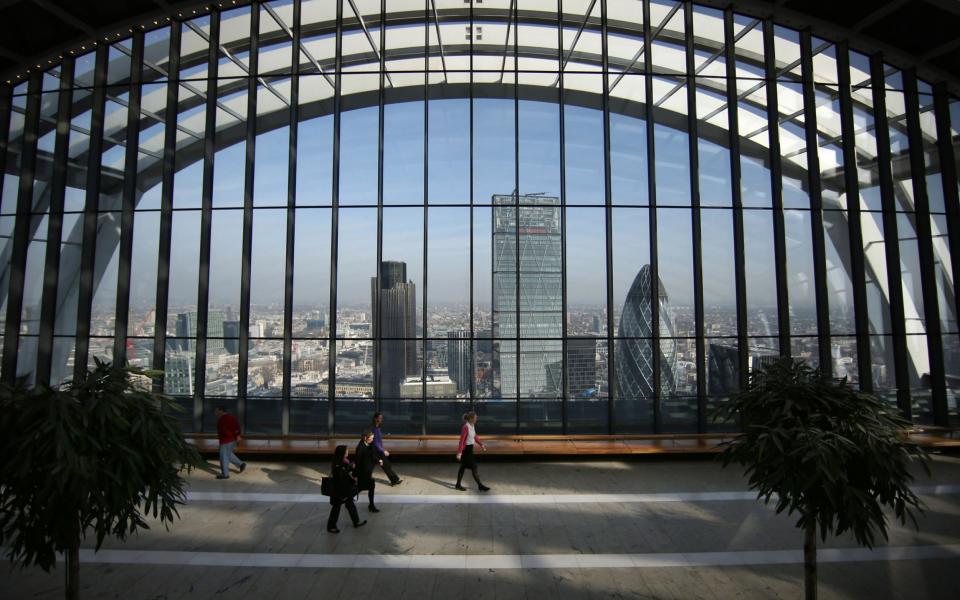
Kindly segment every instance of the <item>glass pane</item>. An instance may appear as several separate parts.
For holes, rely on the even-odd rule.
[[[474,203],[481,204],[493,203],[493,196],[499,194],[509,194],[516,185],[515,170],[516,153],[515,148],[514,107],[513,102],[501,99],[477,98],[474,102],[473,177]]]
[[[690,209],[657,209],[658,266],[661,288],[659,293],[661,330],[666,337],[689,336],[694,335],[693,248],[691,214]]]
[[[566,215],[569,223],[576,224],[567,228],[566,250],[567,288],[567,319],[568,335],[590,335],[593,330],[593,317],[598,317],[605,323],[607,302],[606,285],[606,221],[604,208],[567,208]],[[634,235],[647,229],[630,230],[629,235]],[[620,209],[627,212],[632,209]],[[624,277],[631,277],[626,272]]]
[[[331,226],[329,209],[297,209],[296,214],[294,250],[293,321],[293,335],[297,337],[322,338],[328,337],[330,286],[330,268]]]
[[[160,223],[160,212],[137,212],[134,216],[133,246],[131,266],[130,295],[130,312],[128,330],[129,336],[149,336],[153,334],[155,325],[154,312],[156,301],[156,288]]]
[[[426,150],[424,144],[424,105],[422,101],[387,104],[384,109],[384,151],[383,174],[383,204],[421,204],[425,203],[424,188],[424,154]],[[353,145],[352,134],[348,144]]]
[[[743,210],[745,252],[745,266],[747,294],[746,302],[748,335],[772,336],[778,329],[777,318],[777,300],[773,241],[772,216],[768,210]]]
[[[470,325],[470,208],[437,208],[429,209],[428,226],[428,255],[427,322],[427,336],[433,338],[445,338],[450,333],[463,332],[469,340]],[[469,348],[469,341],[465,341],[465,345]],[[467,379],[462,382],[468,384]]]
[[[284,322],[284,304],[286,249],[287,211],[283,209],[255,209],[253,213],[252,243],[250,285],[250,320],[251,324],[263,321],[273,330],[273,336],[282,337]]]
[[[372,318],[371,289],[371,279],[376,275],[377,241],[377,211],[373,209],[340,209],[338,213],[338,228],[337,278],[335,282],[337,292],[337,336],[349,337],[351,326],[366,323],[368,329]]]
[[[429,203],[434,204],[469,204],[471,197],[470,172],[470,109],[468,100],[458,98],[454,99],[431,99],[429,109],[429,162],[428,178]]]
[[[790,329],[792,335],[816,335],[818,330],[817,321],[813,250],[811,238],[811,216],[808,210],[784,210],[785,242],[787,261],[786,268],[789,304],[790,308]]]
[[[734,259],[733,224],[732,213],[728,210],[701,210],[701,244],[703,283],[704,331],[707,336],[731,336],[737,334],[736,291],[736,283]]]

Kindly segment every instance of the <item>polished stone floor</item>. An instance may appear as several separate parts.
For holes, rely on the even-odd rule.
[[[82,552],[81,591],[82,598],[354,598],[662,598],[798,598],[802,592],[801,536],[792,519],[755,500],[738,471],[708,459],[647,458],[626,460],[534,461],[485,461],[481,475],[493,491],[481,495],[470,480],[467,493],[451,489],[457,465],[442,461],[397,462],[404,483],[390,488],[381,473],[377,490],[380,513],[368,514],[364,496],[358,506],[368,525],[354,530],[344,510],[338,536],[324,531],[329,507],[318,485],[329,466],[310,462],[250,462],[246,472],[218,482],[209,471],[190,475],[190,500],[169,532],[159,525],[121,544],[108,541],[99,553]],[[954,598],[960,559],[960,458],[937,456],[931,477],[919,473],[915,485],[927,506],[918,530],[892,524],[889,539],[873,550],[859,549],[848,536],[829,540],[820,553],[820,598]],[[0,598],[62,598],[63,565],[51,574],[0,567]]]

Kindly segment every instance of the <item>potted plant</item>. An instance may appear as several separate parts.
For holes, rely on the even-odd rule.
[[[910,467],[918,461],[929,474],[926,452],[906,438],[906,429],[911,424],[895,413],[895,409],[874,395],[858,392],[846,381],[827,378],[801,361],[784,358],[750,374],[749,386],[719,409],[717,417],[739,421],[743,432],[723,445],[722,464],[740,463],[749,479],[749,485],[765,503],[775,500],[777,513],[798,514],[796,526],[804,531],[805,598],[816,599],[816,542],[818,534],[824,542],[828,536],[851,532],[858,544],[872,549],[878,533],[887,539],[887,508],[901,524],[909,520],[917,527],[913,509],[922,510],[921,502],[908,485],[914,479]]]
[[[196,449],[187,443],[170,411],[177,409],[170,398],[151,392],[140,381],[154,374],[98,361],[86,375],[59,388],[40,386],[30,389],[21,384],[0,386],[0,513],[0,546],[7,547],[10,560],[22,566],[37,565],[48,572],[55,565],[58,552],[66,557],[66,598],[77,599],[79,590],[79,550],[81,542],[90,534],[99,550],[107,536],[122,540],[141,529],[149,529],[148,518],[158,519],[167,527],[179,514],[176,506],[185,502],[183,471],[201,463]]]

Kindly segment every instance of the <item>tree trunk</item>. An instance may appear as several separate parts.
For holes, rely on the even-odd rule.
[[[816,552],[816,538],[817,530],[816,521],[811,518],[808,522],[805,528],[804,547],[804,576],[805,600],[816,600],[817,596],[817,575]]]
[[[71,544],[66,554],[66,584],[65,595],[67,600],[78,600],[79,596],[79,540]]]

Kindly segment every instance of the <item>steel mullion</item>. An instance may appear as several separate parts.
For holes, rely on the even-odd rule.
[[[166,332],[168,319],[170,258],[172,242],[172,214],[174,183],[179,84],[176,77],[168,74],[166,103],[164,122],[164,143],[161,179],[161,217],[160,221],[155,319],[154,324],[153,369],[163,372],[165,368]],[[169,62],[169,72],[179,76],[181,25],[178,20],[171,20],[170,29]],[[162,376],[154,379],[153,390],[158,393],[164,391],[164,381]]]
[[[474,307],[474,239],[475,235],[474,210],[474,103],[473,70],[474,18],[474,6],[472,1],[469,6],[470,23],[471,31],[469,61],[470,68],[469,79],[469,100],[468,104],[469,116],[469,153],[468,157],[469,165],[469,221],[470,225],[469,240],[469,256],[470,260],[469,273],[469,346],[470,358],[469,362],[470,374],[470,381],[469,390],[471,411],[476,409],[476,374],[474,365],[477,347],[475,339]]]
[[[378,115],[377,196],[377,224],[376,261],[374,279],[375,292],[372,296],[372,312],[374,342],[374,411],[382,410],[382,359],[383,353],[381,299],[381,277],[383,245],[384,146],[385,116],[385,50],[379,53]],[[380,29],[380,38],[381,50],[385,48],[385,30],[386,0],[381,0]]]
[[[890,140],[885,97],[885,80],[882,55],[876,54],[870,57],[871,81],[873,96],[878,175],[880,184],[885,251],[889,293],[888,302],[890,310],[894,363],[897,391],[897,403],[903,418],[912,419],[911,394],[908,373],[905,320],[901,282],[899,241],[892,172]]]
[[[293,0],[291,79],[289,117],[287,203],[286,213],[287,219],[285,257],[284,303],[283,366],[281,421],[281,434],[285,436],[290,434],[292,395],[291,389],[292,379],[292,338],[295,261],[295,231],[298,156],[297,155],[299,112],[299,96],[301,17],[302,0]],[[264,4],[264,8],[270,9],[268,4]]]
[[[917,240],[920,263],[922,292],[927,345],[929,358],[931,399],[934,423],[940,426],[948,426],[948,414],[945,384],[945,371],[936,280],[935,261],[932,245],[932,232],[925,174],[923,138],[920,122],[918,85],[915,69],[903,70],[904,87],[908,133],[908,141],[913,189]]]
[[[873,392],[872,364],[869,335],[869,321],[867,312],[866,277],[862,237],[859,187],[855,137],[855,129],[851,91],[849,56],[849,48],[847,42],[841,42],[836,46],[841,126],[844,172],[844,181],[847,203],[847,216],[851,263],[851,279],[853,296],[859,384],[860,389],[869,392]]]
[[[567,215],[566,206],[566,179],[565,175],[566,165],[565,142],[565,84],[563,68],[559,66],[557,80],[559,108],[559,143],[560,159],[559,172],[561,222],[561,299],[562,317],[561,321],[562,335],[561,339],[562,361],[562,398],[561,403],[562,433],[566,435],[569,431],[569,421],[568,406],[570,393],[569,388],[568,330],[567,317],[568,306],[567,299],[567,272],[566,247],[567,243],[566,224]],[[563,0],[558,0],[558,66],[562,62],[563,50]],[[608,390],[608,401],[610,395]]]
[[[35,172],[43,76],[43,71],[36,71],[30,74],[27,92],[24,131],[22,136],[17,205],[9,268],[9,279],[2,365],[2,380],[10,384],[17,378],[17,368],[27,252],[30,241]]]
[[[256,156],[256,139],[259,56],[259,36],[260,8],[258,4],[251,2],[250,19],[250,29],[249,70],[247,76],[247,110],[245,126],[245,146],[241,266],[240,307],[238,339],[237,416],[242,425],[247,425],[246,401],[248,378],[250,336],[249,338],[251,287],[251,272],[255,182]]]
[[[87,160],[86,188],[81,253],[76,330],[76,343],[74,355],[74,379],[79,381],[86,375],[89,356],[89,339],[94,279],[97,227],[101,172],[100,166],[103,143],[106,85],[109,47],[98,43],[95,58],[94,86],[92,92],[90,133]]]
[[[0,160],[5,167],[8,161],[8,155],[10,124],[14,109],[12,101],[13,91],[13,86],[6,84],[0,85]],[[2,347],[4,343],[0,343],[0,349],[4,349],[4,355],[6,355],[6,349]],[[1,293],[7,293],[9,290],[9,284],[6,289]],[[3,195],[2,185],[0,187],[0,196]],[[0,371],[2,371],[2,360],[0,360]]]
[[[810,208],[814,280],[818,334],[819,369],[826,376],[832,375],[832,366],[828,290],[826,270],[826,254],[823,221],[822,188],[820,178],[820,163],[818,153],[819,146],[816,113],[815,85],[813,68],[812,33],[807,29],[800,32],[801,72],[803,95],[805,139],[807,150],[807,179]]]
[[[515,368],[516,372],[515,389],[515,433],[520,434],[521,370],[521,280],[520,276],[521,264],[521,252],[519,232],[520,228],[520,135],[519,102],[518,35],[518,13],[517,0],[512,0],[513,43],[514,99],[514,147],[515,185],[514,196],[515,218],[515,264],[516,268],[515,311],[516,316],[515,325]],[[508,23],[507,34],[509,40],[510,26]],[[507,55],[506,50],[504,54],[504,61]]]
[[[331,236],[330,277],[330,322],[328,360],[328,431],[332,436],[335,432],[336,384],[336,371],[337,279],[339,190],[340,140],[341,111],[342,59],[343,0],[337,0],[335,55],[333,122]],[[376,269],[379,273],[379,264]]]
[[[609,357],[615,357],[613,322],[612,316],[614,312],[612,267],[613,263],[613,253],[612,242],[613,230],[611,152],[610,130],[609,67],[607,0],[601,0],[601,53],[603,66],[602,81],[603,90],[602,97],[604,160],[605,236],[606,282],[606,303],[607,315],[606,324],[608,397],[607,398],[607,410],[608,424],[607,433],[612,434],[615,430],[615,413],[614,409],[616,393],[611,383],[616,380],[615,360]]]
[[[952,270],[954,301],[953,309],[955,315],[960,315],[960,260],[956,259],[960,256],[960,195],[956,183],[958,178],[956,156],[952,139],[952,127],[960,124],[951,124],[950,100],[947,88],[943,82],[934,86],[934,101],[935,107],[938,149],[943,187]],[[955,332],[944,332],[944,337],[951,335],[956,338]]]
[[[423,97],[424,109],[423,152],[423,243],[422,251],[423,261],[422,320],[422,340],[415,339],[414,352],[417,353],[417,346],[422,343],[421,376],[421,395],[422,405],[421,434],[426,436],[427,404],[426,394],[427,388],[427,303],[428,279],[428,219],[429,155],[429,79],[430,72],[429,63],[430,58],[429,45],[431,0],[425,0],[424,31],[424,70]],[[440,44],[438,28],[438,44]]]
[[[734,246],[735,258],[735,276],[739,373],[739,385],[741,390],[747,390],[749,365],[749,351],[747,305],[747,294],[745,262],[744,221],[744,210],[742,196],[739,133],[738,104],[736,82],[736,56],[733,29],[733,8],[727,8],[724,12],[724,26],[727,100],[728,106],[728,140],[730,152],[731,190],[733,209]]]
[[[658,267],[657,234],[657,199],[656,188],[654,107],[652,103],[653,93],[652,51],[650,0],[643,0],[644,74],[644,82],[645,88],[644,105],[646,128],[649,229],[649,239],[651,286],[650,294],[651,314],[650,340],[652,373],[651,392],[653,396],[650,400],[653,404],[653,428],[655,433],[660,433],[662,429],[662,416],[660,396],[661,363],[659,299],[660,284]],[[608,389],[615,384],[611,380]],[[614,359],[608,356],[608,362]],[[608,320],[613,317],[609,314]]]
[[[699,135],[696,104],[696,81],[693,30],[693,3],[689,0],[684,1],[684,20],[686,69],[688,148],[690,165],[691,213],[692,226],[695,328],[697,392],[697,432],[704,433],[707,429],[706,383],[704,368],[705,350],[704,311],[701,226],[701,208],[699,178],[699,155],[698,151]]]
[[[220,12],[214,9],[210,14],[210,42],[208,48],[208,68],[205,118],[200,251],[198,277],[198,302],[197,309],[194,402],[194,426],[196,431],[202,431],[205,399],[205,385],[209,289],[209,277],[211,248],[212,202],[214,182],[214,170],[217,98],[218,94],[218,61],[220,18]]]
[[[138,29],[132,34],[132,49],[130,63],[130,74],[126,129],[124,175],[122,193],[121,231],[119,245],[118,268],[115,313],[115,330],[113,356],[113,364],[124,365],[127,361],[126,347],[129,335],[129,318],[131,269],[134,227],[134,211],[137,198],[137,168],[139,148],[139,131],[142,88],[142,64],[144,52],[144,32]]]
[[[779,130],[780,119],[778,101],[778,84],[775,51],[775,37],[774,24],[771,19],[765,19],[763,25],[765,72],[767,80],[766,96],[767,102],[766,108],[771,189],[773,212],[775,277],[777,293],[777,305],[779,354],[784,357],[790,357],[792,353],[790,333],[789,289],[787,271],[786,237],[783,204],[782,160]]]
[[[60,68],[60,82],[56,123],[56,134],[52,167],[49,219],[38,343],[38,358],[36,376],[36,385],[50,385],[55,328],[63,220],[63,210],[65,201],[70,123],[73,94],[75,58],[68,56],[62,62]]]

